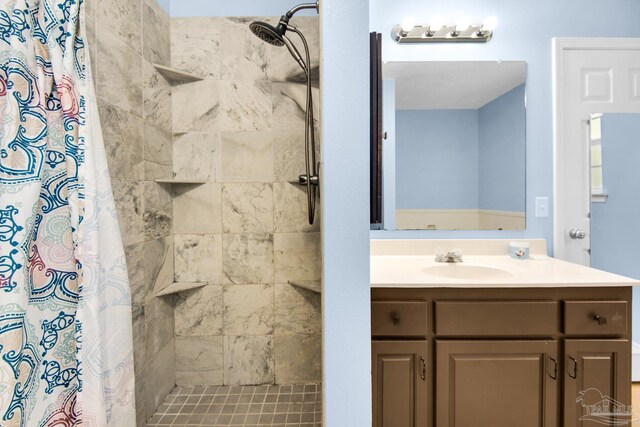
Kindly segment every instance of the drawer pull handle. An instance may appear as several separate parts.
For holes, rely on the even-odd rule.
[[[599,315],[598,314],[594,314],[596,315],[593,315],[593,319],[597,321],[599,325],[606,325],[607,323],[607,318]]]
[[[576,359],[570,356],[568,356],[571,361],[573,365],[571,370],[568,370],[568,374],[571,378],[576,379],[577,377],[577,373],[578,365]]]
[[[391,315],[391,319],[394,325],[398,325],[400,322],[400,317],[398,313],[396,312],[392,312]]]
[[[553,363],[554,365],[552,374],[548,372],[549,377],[554,380],[556,380],[557,379],[558,365],[557,361],[554,358],[550,357],[549,358]]]
[[[422,357],[420,357],[421,365],[422,363],[421,379],[424,381],[426,378],[426,362],[424,358]]]

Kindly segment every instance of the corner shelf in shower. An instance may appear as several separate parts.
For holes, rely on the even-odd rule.
[[[155,293],[156,298],[157,297],[170,295],[190,290],[200,288],[205,286],[209,283],[188,283],[176,282]]]
[[[318,294],[322,293],[321,286],[321,282],[319,281],[306,281],[302,280],[300,281],[289,281],[288,283],[293,286],[307,290]]]
[[[203,78],[180,70],[158,64],[153,64],[153,65],[159,73],[173,85],[176,85],[194,82],[204,80]]]
[[[203,180],[183,179],[155,179],[154,181],[157,183],[167,184],[178,185],[198,185],[207,183],[208,181]]]

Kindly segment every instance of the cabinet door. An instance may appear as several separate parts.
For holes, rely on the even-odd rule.
[[[427,341],[373,341],[372,345],[373,363],[373,426],[378,427],[426,427],[428,421],[427,364]]]
[[[502,427],[550,427],[557,426],[558,415],[557,410],[559,367],[557,361],[557,341],[441,341],[436,343],[436,426],[441,427],[477,427],[481,426]]]
[[[564,343],[565,355],[564,384],[564,427],[596,427],[622,425],[630,425],[632,417],[626,412],[630,404],[631,383],[630,368],[630,358],[631,348],[628,340],[566,340]]]

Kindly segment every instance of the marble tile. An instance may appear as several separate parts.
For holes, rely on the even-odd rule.
[[[96,10],[99,34],[101,35],[105,32],[109,32],[115,35],[125,44],[139,54],[142,54],[142,29],[140,22],[142,15],[142,0],[111,0],[95,2],[97,5]]]
[[[173,199],[170,186],[165,185],[150,181],[144,181],[144,228],[146,240],[150,240],[167,236],[172,233]]]
[[[307,92],[306,85],[295,83],[282,82],[280,83],[272,83],[272,91],[273,117],[278,119],[273,121],[273,131],[291,131],[296,130],[302,132],[302,140],[304,140],[304,133],[306,117],[306,105],[307,101],[306,96]],[[312,88],[312,97],[314,105],[314,125],[318,125],[320,114],[320,97],[318,88]]]
[[[175,316],[175,323],[176,335],[180,337],[200,337],[207,336],[222,335],[223,323],[223,291],[221,285],[208,285],[198,289],[182,292],[176,295]]]
[[[208,181],[219,181],[221,170],[220,161],[221,153],[219,133],[200,133],[190,132],[175,135],[173,149],[173,159],[174,175],[176,179],[188,179]]]
[[[273,232],[274,215],[273,196],[273,189],[271,184],[253,183],[229,183],[222,186],[222,207],[223,229],[224,233],[269,233]]]
[[[273,144],[271,132],[223,132],[221,135],[221,148],[222,152],[221,165],[221,180],[224,182],[272,182],[274,177],[273,158]]]
[[[144,150],[143,121],[138,117],[113,105],[100,103],[99,111],[110,175],[113,178],[144,179]]]
[[[269,46],[271,59],[268,70],[269,79],[273,81],[287,81],[295,77],[299,77],[302,71],[300,67],[290,54],[286,48]],[[299,29],[304,35],[309,45],[311,59],[312,77],[315,73],[314,70],[318,68],[320,55],[319,18],[316,16],[311,17],[297,16],[292,19],[291,23]],[[300,51],[303,56],[304,54],[303,45],[296,36],[290,37]],[[276,21],[269,17],[269,21],[273,24]]]
[[[220,125],[222,131],[263,131],[271,129],[272,115],[273,111],[271,82],[267,81],[235,80],[225,80],[220,82],[220,92],[221,112]]]
[[[146,60],[153,63],[157,63],[168,66],[171,62],[170,51],[171,44],[170,39],[170,19],[166,11],[154,0],[144,0],[143,7],[143,34],[144,38],[143,47],[143,55]]]
[[[273,255],[273,236],[269,234],[228,234],[223,236],[223,263],[224,277],[223,279],[225,284],[254,284],[273,283],[274,260]]]
[[[274,238],[275,270],[275,283],[288,283],[289,281],[302,280],[317,281],[321,280],[321,258],[320,233],[275,233]]]
[[[134,358],[135,391],[136,419],[137,423],[146,422],[145,402],[146,394],[145,370],[146,360],[144,311],[143,306],[138,309],[134,309],[132,316],[133,348]]]
[[[249,24],[256,19],[249,17],[229,17],[224,19],[221,25],[222,30],[220,34],[220,74],[222,79],[231,80],[268,80],[267,72],[270,62],[270,52],[269,45],[258,38],[250,31]]]
[[[316,293],[287,284],[277,284],[275,287],[275,335],[282,335],[311,334],[321,334],[322,330],[321,295]]]
[[[213,183],[195,185],[184,185],[174,186],[174,232],[177,234],[218,234],[222,232],[222,210],[221,199],[222,195],[221,184]]]
[[[127,46],[115,36],[107,32],[100,32],[98,36],[97,75],[97,96],[102,101],[120,108],[125,111],[132,113],[138,117],[142,117],[142,57],[132,49]]]
[[[139,181],[135,181],[126,179],[112,178],[112,187],[121,235],[124,246],[140,243],[144,241],[144,228],[143,213],[144,215],[143,183]]]
[[[144,243],[138,243],[136,244],[124,247],[129,279],[129,285],[131,290],[132,308],[135,311],[142,308],[146,299],[146,293],[147,291],[145,279],[145,262]]]
[[[274,287],[271,285],[233,285],[224,287],[224,326],[223,331],[224,335],[248,336],[251,335],[267,335],[273,333]]]
[[[145,408],[147,419],[152,417],[156,410],[175,386],[175,340],[172,339],[171,342],[164,347],[156,354],[150,357],[145,369],[146,395],[145,404]]]
[[[145,329],[146,351],[148,357],[152,357],[173,340],[175,333],[175,326],[173,313],[174,309],[171,297],[164,297],[160,298],[149,298],[144,307],[145,317]]]
[[[188,282],[217,284],[221,284],[222,239],[220,235],[176,235],[174,239],[175,251],[175,277],[177,282]]]
[[[182,85],[174,86],[172,92],[173,128],[175,133],[193,131],[211,132],[220,130],[220,115],[221,103],[220,82],[216,80],[205,80]]]
[[[189,18],[171,18],[171,61],[174,68],[208,79],[220,79],[220,31],[223,18],[211,17],[191,17]]]
[[[165,288],[174,282],[174,260],[173,237],[169,237],[152,240],[144,243],[146,280],[147,292],[147,299],[156,298],[155,293]]]
[[[152,63],[143,60],[143,75],[144,79],[143,86],[143,108],[144,112],[143,117],[146,121],[167,131],[172,131],[172,104],[171,97],[172,90],[169,83],[155,68]]]
[[[210,385],[219,385],[223,384],[223,369],[224,365],[223,352],[223,336],[212,337],[176,337],[176,385],[181,386]]]
[[[322,371],[321,364],[322,356],[321,335],[295,335],[291,336],[274,336],[275,364],[276,384],[295,384],[311,382],[320,382],[322,379]]]
[[[292,182],[297,181],[299,175],[305,172],[305,147],[304,132],[295,131],[293,132],[272,132],[273,139],[274,169],[274,181],[279,182]]]
[[[270,336],[226,336],[224,339],[224,384],[229,385],[250,384],[254,385],[265,384],[272,384],[274,381],[274,369],[273,338]]]
[[[316,199],[315,219],[313,225],[310,225],[308,219],[308,203],[307,188],[296,184],[286,183],[273,183],[274,197],[274,220],[276,232],[312,232],[320,231],[320,215],[321,211],[320,200]]]
[[[173,146],[170,132],[150,124],[145,124],[144,133],[144,168],[146,180],[152,180],[160,178],[165,179],[171,179],[173,176],[173,163],[172,159],[173,151]]]

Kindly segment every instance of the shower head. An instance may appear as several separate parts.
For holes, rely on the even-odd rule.
[[[276,28],[267,23],[259,21],[255,21],[250,24],[250,30],[258,37],[262,40],[272,45],[279,47],[284,46],[285,42],[283,38],[286,27],[280,25]]]
[[[297,5],[281,17],[277,27],[274,27],[267,23],[259,21],[255,21],[250,24],[250,29],[257,37],[266,42],[275,46],[280,47],[285,45],[290,46],[287,42],[285,34],[288,28],[290,19],[298,12],[305,9],[316,9],[318,12],[318,1],[314,3],[305,3]]]

